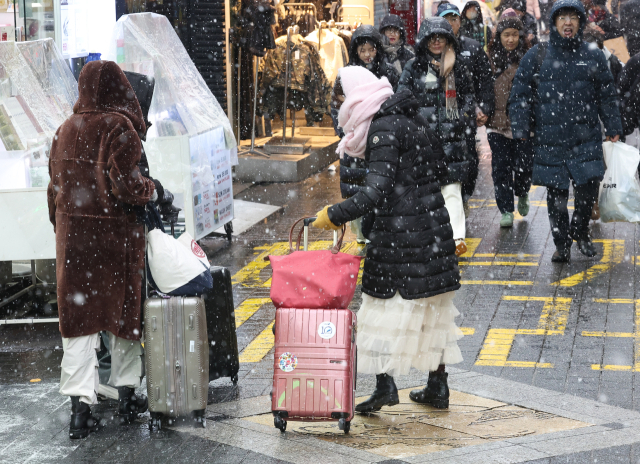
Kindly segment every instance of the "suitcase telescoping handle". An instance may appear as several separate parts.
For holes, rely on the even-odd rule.
[[[308,251],[308,232],[310,224],[315,221],[316,217],[306,217],[301,219],[300,219],[294,223],[290,230],[289,237],[289,247],[291,252],[300,250],[301,241],[303,241],[303,250]],[[331,250],[334,253],[338,253],[341,249],[346,231],[346,225],[341,226],[341,234],[336,231],[333,232],[333,246]],[[296,226],[301,222],[303,222],[303,226],[298,234],[297,241],[297,245],[295,250],[293,244],[293,237]]]

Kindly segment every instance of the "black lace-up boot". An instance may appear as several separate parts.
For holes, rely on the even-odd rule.
[[[360,413],[368,413],[380,410],[384,406],[392,406],[398,404],[399,402],[398,392],[393,377],[386,374],[376,374],[376,387],[370,398],[359,404],[355,408],[356,411]]]
[[[447,409],[449,406],[449,396],[450,396],[447,379],[448,379],[448,375],[444,370],[444,365],[436,371],[430,372],[429,375],[427,386],[421,389],[412,390],[409,395],[411,400],[418,403],[428,404],[439,409]]]
[[[148,408],[148,400],[146,396],[136,394],[134,388],[126,387],[118,387],[119,399],[119,415],[125,424],[131,423],[132,421],[136,419],[137,415],[146,412]]]
[[[79,439],[86,438],[90,433],[98,431],[101,426],[99,418],[92,415],[89,405],[80,401],[80,397],[74,396],[71,397],[72,409],[69,433],[70,439]]]

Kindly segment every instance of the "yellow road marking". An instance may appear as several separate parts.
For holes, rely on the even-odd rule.
[[[594,331],[583,331],[581,336],[588,337],[600,337],[623,338],[630,338],[635,336],[635,333],[616,332]]]
[[[608,271],[615,265],[621,263],[624,259],[624,240],[619,240],[603,239],[601,240],[592,240],[594,242],[603,244],[603,251],[601,260],[595,265],[584,271],[551,284],[555,286],[571,287],[579,284],[585,280],[591,280],[603,273]]]
[[[633,366],[617,365],[608,365],[592,364],[592,370],[632,371],[636,372],[640,372],[640,300],[626,299],[611,299],[593,298],[594,302],[609,304],[627,304],[634,303],[634,320],[635,332],[631,333],[621,332],[591,331],[583,331],[581,336],[593,337],[634,338],[634,362]]]
[[[477,329],[473,328],[461,327],[460,329],[466,337],[467,336],[471,336],[475,334],[475,330]]]
[[[498,261],[488,261],[468,262],[464,262],[460,261],[458,264],[462,266],[468,265],[497,266],[538,266],[538,262],[520,262]]]
[[[593,298],[593,302],[610,304],[628,304],[635,303],[635,300],[631,299],[613,299],[597,298]]]
[[[620,371],[630,371],[632,370],[632,366],[617,365],[606,365],[602,366],[598,364],[592,364],[591,366],[592,370],[599,370]]]
[[[537,331],[541,331],[540,336],[550,331],[564,333],[568,317],[570,305],[573,298],[563,297],[547,297],[525,296],[503,296],[502,299],[506,301],[540,301],[544,302],[542,312],[538,324]],[[525,333],[538,335],[540,333]]]
[[[509,361],[508,358],[515,336],[519,331],[516,329],[489,329],[475,365],[516,367],[529,368],[535,367],[540,368],[553,368],[553,364],[549,363],[542,363],[526,361]]]
[[[476,250],[480,244],[482,240],[481,238],[465,238],[465,243],[467,247],[467,251],[459,257],[465,258],[469,258],[474,256]]]
[[[542,255],[536,254],[515,254],[511,253],[505,254],[481,253],[477,253],[472,256],[478,258],[538,258]]]
[[[259,247],[255,248],[264,250],[256,256],[253,260],[232,276],[232,285],[240,284],[246,287],[252,287],[261,285],[260,272],[270,264],[264,258],[270,255],[283,255],[287,253],[289,249],[288,242],[277,242],[270,246]]]
[[[509,286],[513,285],[518,286],[532,286],[534,281],[504,281],[482,280],[462,280],[459,282],[463,285],[498,285]]]
[[[261,361],[274,345],[274,336],[272,330],[275,321],[272,321],[266,329],[265,329],[239,354],[239,363],[253,363]]]
[[[249,298],[244,301],[234,310],[235,316],[236,329],[238,328],[265,304],[271,302],[271,298]]]
[[[506,301],[540,301],[544,303],[537,329],[489,329],[475,365],[517,367],[530,368],[534,367],[541,368],[552,368],[554,364],[529,361],[509,361],[508,358],[516,335],[563,335],[565,330],[572,298],[563,297],[510,296],[509,296],[503,296],[502,299]]]
[[[485,207],[497,207],[497,204],[495,200],[472,199],[468,202],[477,204],[473,205],[470,204],[470,209],[473,209]],[[547,202],[539,200],[530,200],[530,206],[533,206],[547,208]],[[568,208],[569,210],[573,210],[574,206],[569,205]]]

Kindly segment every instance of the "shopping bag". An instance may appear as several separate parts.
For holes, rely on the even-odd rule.
[[[599,205],[602,222],[640,222],[640,184],[636,177],[637,168],[640,161],[640,155],[638,149],[621,142],[605,142],[603,146],[605,163],[607,167],[604,178],[600,185],[599,198]]]
[[[145,223],[148,229],[147,236],[147,267],[149,284],[164,294],[175,296],[193,296],[200,295],[213,288],[213,281],[210,271],[210,266],[205,254],[189,234],[179,239],[165,233],[161,218],[155,206],[151,203],[146,207]]]
[[[285,256],[276,256],[272,255],[268,256],[273,272],[270,296],[276,308],[327,309],[346,309],[353,298],[356,287],[362,257],[347,254],[340,251],[346,228],[344,227],[336,245],[329,250],[300,251],[300,239],[302,232],[298,235],[297,248],[294,252],[292,241],[294,229],[302,219],[295,223],[291,229],[289,237],[290,254]]]

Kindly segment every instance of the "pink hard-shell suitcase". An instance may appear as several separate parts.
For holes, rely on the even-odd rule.
[[[350,309],[308,309],[279,307],[276,311],[275,330],[274,378],[272,393],[272,409],[275,427],[285,432],[287,421],[338,421],[339,430],[349,433],[350,423],[354,415],[356,379],[356,316]],[[313,218],[305,218],[304,223],[304,251],[308,246],[308,227]],[[345,231],[343,227],[341,239],[334,232],[334,245],[339,251]],[[290,234],[290,248],[293,234],[294,224]],[[301,241],[298,236],[298,248]]]
[[[274,425],[284,433],[287,421],[317,421],[337,420],[340,430],[348,433],[354,413],[356,366],[356,316],[350,309],[295,309],[281,308],[276,311],[275,336],[274,377],[272,400],[272,412],[274,416]]]

